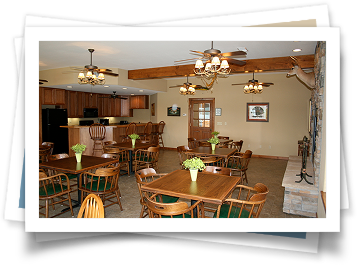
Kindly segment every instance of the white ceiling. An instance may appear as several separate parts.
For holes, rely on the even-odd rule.
[[[190,50],[203,51],[211,48],[211,41],[112,41],[108,42],[104,41],[83,42],[67,41],[41,41],[39,45],[39,71],[65,67],[78,66],[83,67],[90,64],[90,57],[89,48],[95,49],[93,56],[93,64],[101,68],[107,68],[111,69],[115,72],[114,68],[118,68],[128,70],[169,66],[175,65],[175,61],[184,59],[197,58],[197,56],[190,53]],[[221,50],[222,53],[236,51],[243,48],[247,48],[247,55],[233,58],[238,60],[266,58],[314,54],[317,41],[302,41],[298,42],[286,41],[214,41],[213,48]],[[100,93],[110,93],[114,90],[120,90],[120,94],[128,94],[133,93],[134,88],[130,88],[126,91],[122,90],[122,86],[112,86],[105,90],[100,86]],[[67,85],[73,85],[72,90],[79,90],[83,91],[83,85],[75,84],[67,84],[61,87],[56,85],[57,88],[66,88]],[[303,50],[298,53],[291,51],[297,47]],[[154,91],[145,91],[145,94],[152,94],[157,93]],[[98,86],[94,86],[93,93],[97,88]]]

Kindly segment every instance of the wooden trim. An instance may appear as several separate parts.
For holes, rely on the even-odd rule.
[[[261,158],[275,159],[282,160],[289,160],[289,157],[276,156],[260,155],[254,155],[253,153],[252,157]]]
[[[246,64],[244,66],[240,66],[232,64],[230,64],[231,73],[240,73],[258,71],[286,71],[290,70],[292,66],[292,59],[288,56],[286,57],[280,57],[257,59],[245,60]],[[145,79],[167,78],[170,77],[185,77],[189,73],[193,72],[195,65],[191,64],[189,65],[184,65],[163,67],[143,69],[131,70],[128,71],[128,79],[138,80]],[[295,56],[298,60],[301,68],[314,68],[314,61],[315,55],[314,54],[310,55],[305,55]]]

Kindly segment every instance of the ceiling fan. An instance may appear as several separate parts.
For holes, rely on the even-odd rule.
[[[111,69],[102,68],[98,68],[98,66],[94,65],[93,64],[93,55],[94,49],[87,49],[90,53],[90,63],[89,65],[85,65],[84,68],[72,67],[71,68],[72,70],[79,71],[78,78],[78,83],[81,84],[102,85],[104,85],[105,81],[104,75],[116,76],[120,75],[116,73],[113,73]],[[94,74],[98,72],[98,75]]]
[[[112,94],[107,97],[98,97],[101,98],[107,98],[114,99],[118,98],[126,100],[129,98],[125,97],[121,97],[120,95],[116,95],[116,91],[113,91],[113,94]]]
[[[175,63],[183,63],[188,62],[194,60],[206,60],[206,62],[210,62],[212,58],[217,57],[220,59],[223,59],[228,61],[228,63],[233,64],[240,66],[244,65],[247,63],[244,61],[242,61],[230,58],[231,57],[241,56],[247,54],[245,51],[241,50],[229,52],[222,53],[220,50],[216,49],[213,48],[213,40],[211,43],[211,49],[208,49],[203,52],[199,51],[189,50],[194,54],[200,56],[199,58],[186,59],[182,60],[175,61]]]
[[[180,91],[179,91],[181,95],[193,95],[195,94],[195,90],[208,90],[208,88],[200,85],[193,85],[193,84],[188,82],[188,74],[187,76],[187,82],[183,83],[183,85],[179,85],[171,86],[168,88],[173,88],[180,87]]]
[[[274,85],[274,83],[268,83],[258,82],[258,80],[254,79],[254,71],[253,73],[253,79],[248,81],[247,83],[231,84],[234,85],[244,85],[244,93],[248,94],[251,93],[258,94],[262,93],[263,87],[269,87],[270,85]]]

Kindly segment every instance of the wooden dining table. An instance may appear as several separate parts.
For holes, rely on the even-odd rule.
[[[197,147],[190,150],[188,152],[195,154],[193,155],[202,156],[213,156],[223,158],[225,161],[237,151],[237,149],[233,148],[217,148],[213,151],[211,147],[207,147],[199,146],[201,147]]]
[[[133,152],[134,152],[139,149],[146,149],[155,145],[152,143],[143,143],[139,141],[136,141],[135,145],[133,146],[131,141],[129,142],[121,142],[114,144],[108,145],[110,146],[117,147],[121,149],[124,149],[129,151],[129,170],[132,174],[134,172],[133,169]]]
[[[231,193],[239,182],[242,181],[240,177],[230,176],[205,172],[198,172],[197,180],[192,182],[189,170],[176,170],[141,187],[142,191],[153,193],[162,194],[191,200],[191,204],[197,201],[202,201],[205,203],[210,203],[218,205],[218,215],[220,211],[220,208],[224,201]]]
[[[98,168],[103,167],[119,162],[119,159],[115,159],[98,157],[94,156],[82,155],[81,162],[78,163],[75,156],[56,160],[53,160],[39,164],[39,167],[43,169],[54,170],[58,172],[65,173],[73,174],[77,175],[77,184],[78,186],[80,174],[87,171]],[[80,206],[81,198],[81,193],[78,188],[78,201],[71,207],[76,207]]]

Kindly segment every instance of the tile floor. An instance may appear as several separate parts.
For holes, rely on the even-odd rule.
[[[284,189],[281,185],[287,163],[287,160],[281,160],[262,158],[252,158],[250,162],[248,171],[247,172],[249,184],[250,187],[259,182],[265,184],[269,189],[267,200],[260,215],[260,218],[306,218],[306,217],[298,215],[287,214],[282,211],[283,207]],[[141,210],[140,197],[134,175],[128,176],[126,175],[119,178],[119,185],[122,197],[121,196],[121,201],[123,208],[122,212],[117,204],[110,206],[105,209],[105,218],[138,218]],[[159,163],[159,173],[167,173],[180,168],[177,151],[167,150],[160,150]],[[70,211],[57,217],[58,218],[71,218]],[[55,211],[50,210],[50,215],[66,207],[58,205]],[[73,200],[77,198],[77,192],[73,192],[71,195]],[[74,216],[77,216],[79,208],[74,208]]]

